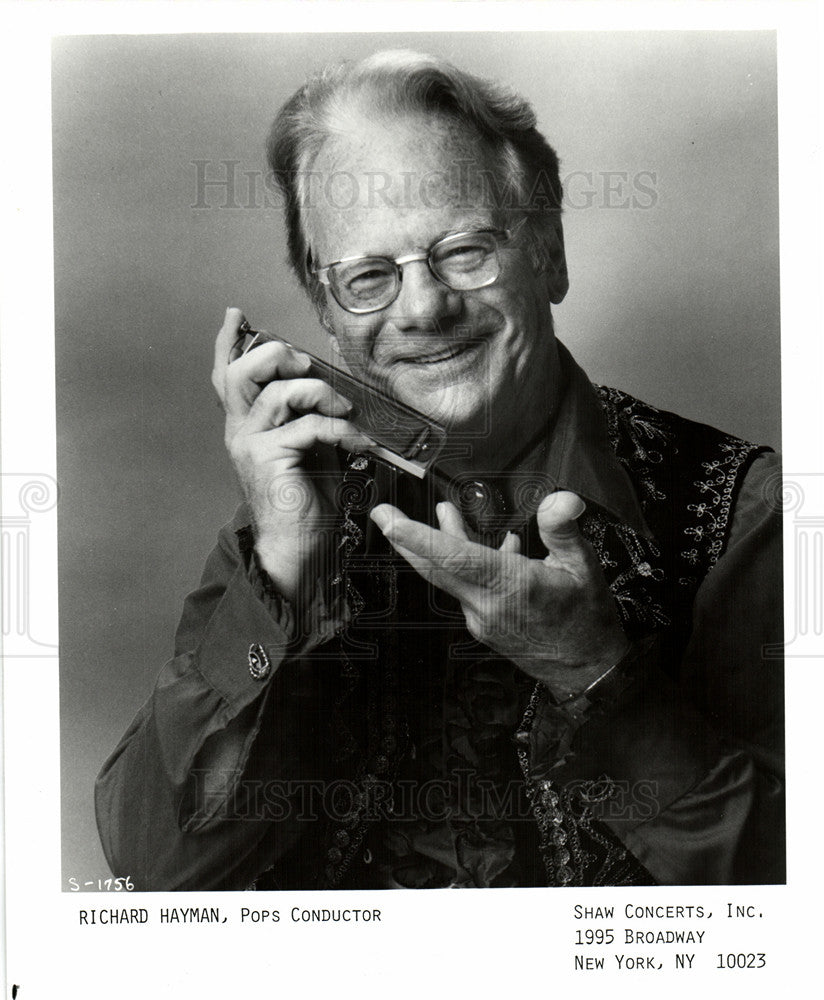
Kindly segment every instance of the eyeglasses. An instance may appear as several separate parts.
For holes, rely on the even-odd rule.
[[[526,220],[522,220],[511,229],[489,229],[452,234],[434,243],[428,250],[393,259],[379,256],[360,255],[344,258],[311,271],[323,285],[329,287],[337,303],[346,311],[356,314],[367,314],[387,308],[400,295],[403,267],[408,263],[425,260],[433,277],[451,289],[461,291],[475,290],[493,284],[500,274],[499,247],[513,238]]]

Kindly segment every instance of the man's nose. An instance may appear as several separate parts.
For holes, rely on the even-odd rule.
[[[391,307],[391,319],[396,328],[401,332],[435,331],[446,321],[456,318],[462,310],[461,293],[448,287],[433,275],[426,261],[414,261],[403,265],[400,293]]]

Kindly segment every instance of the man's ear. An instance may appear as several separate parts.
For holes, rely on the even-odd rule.
[[[328,335],[332,351],[337,357],[342,357],[342,350],[333,326],[330,312],[326,304],[317,303],[317,316],[322,327]]]
[[[322,291],[318,294],[316,289],[314,296],[312,296],[316,314],[319,322],[322,327],[330,336],[334,338],[334,330],[328,305],[325,295]]]
[[[564,246],[563,227],[559,216],[554,224],[550,238],[547,244],[547,264],[545,272],[550,301],[557,305],[564,299],[569,287],[569,283]]]

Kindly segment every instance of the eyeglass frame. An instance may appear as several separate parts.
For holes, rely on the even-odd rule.
[[[425,251],[403,255],[394,259],[378,254],[359,254],[345,257],[318,268],[310,268],[310,272],[318,279],[321,284],[330,289],[335,300],[343,310],[355,315],[364,315],[382,311],[396,301],[401,292],[403,276],[403,268],[406,264],[418,261],[425,261],[432,276],[443,285],[453,291],[474,291],[491,285],[500,278],[499,244],[511,241],[526,222],[526,218],[521,218],[513,227],[506,229],[487,228],[450,233],[437,240]],[[494,277],[470,288],[458,289],[454,288],[445,281],[434,271],[431,260],[432,254],[442,244],[454,239],[484,234],[493,235],[496,241],[495,252],[498,270]],[[336,265],[371,259],[380,260],[392,264],[395,268],[397,283],[395,294],[389,301],[379,307],[361,308],[350,308],[342,304],[336,294],[328,273]]]

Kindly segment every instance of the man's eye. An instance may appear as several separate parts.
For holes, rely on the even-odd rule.
[[[352,296],[363,297],[379,292],[386,287],[387,283],[393,280],[394,271],[379,262],[371,261],[353,264],[339,268],[336,276],[340,285]]]
[[[358,272],[349,276],[347,280],[347,286],[351,293],[359,296],[363,296],[382,289],[391,279],[391,274],[385,270],[375,268]]]
[[[474,243],[462,243],[444,249],[438,256],[438,262],[443,266],[468,270],[483,265],[488,258],[490,251],[487,246]]]
[[[388,276],[386,270],[376,269],[365,270],[350,276],[349,283],[362,283],[366,284],[375,281],[384,279]]]

